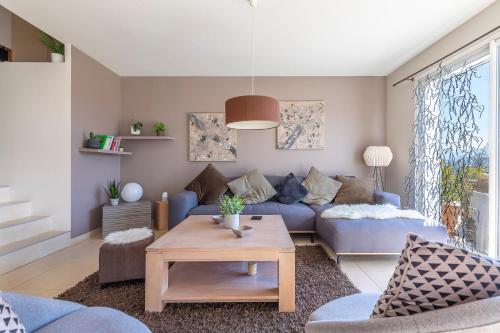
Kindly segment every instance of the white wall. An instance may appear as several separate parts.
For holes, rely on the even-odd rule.
[[[70,230],[71,192],[70,184],[71,176],[71,75],[70,52],[67,52],[67,63],[58,64],[46,63],[0,63],[0,185],[11,185],[14,200],[29,200],[33,202],[34,213],[38,215],[52,215],[55,229]]]
[[[500,25],[500,1],[497,1],[449,34],[399,68],[388,76],[386,82],[386,102],[387,106],[386,117],[386,141],[393,151],[394,158],[386,173],[386,190],[400,194],[405,199],[405,192],[404,177],[408,175],[409,169],[409,157],[408,150],[412,141],[412,127],[414,119],[413,90],[414,86],[412,81],[404,82],[393,88],[392,84],[437,60],[452,51],[478,37],[484,33]]]
[[[0,6],[0,45],[10,48],[11,48],[11,15],[10,11],[6,10],[4,7]]]

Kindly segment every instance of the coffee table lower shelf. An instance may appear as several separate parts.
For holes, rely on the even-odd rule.
[[[168,289],[162,294],[162,302],[167,303],[187,303],[194,302],[198,303],[209,302],[278,302],[279,298],[278,279],[278,262],[259,262],[257,274],[253,276],[247,275],[247,262],[177,262],[168,270]]]

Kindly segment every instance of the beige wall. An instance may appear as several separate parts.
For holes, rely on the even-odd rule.
[[[67,63],[58,64],[46,63],[0,63],[0,185],[11,186],[14,200],[29,200],[33,202],[34,214],[52,216],[55,229],[69,230],[70,226],[71,189],[70,178],[71,159],[70,134],[71,129],[70,80],[70,54]]]
[[[85,233],[101,225],[101,205],[108,200],[102,188],[108,179],[120,180],[120,157],[108,155],[84,154],[77,150],[84,145],[90,131],[100,134],[117,135],[121,116],[121,88],[120,77],[79,50],[73,47],[72,51],[71,82],[71,132],[71,189],[72,193],[71,214],[71,236],[75,237]]]
[[[4,7],[0,6],[0,45],[9,48],[11,48],[11,15],[10,11],[6,10]]]
[[[446,36],[388,76],[386,81],[387,97],[387,143],[393,151],[395,158],[387,170],[387,189],[405,196],[404,177],[409,173],[409,157],[408,152],[412,139],[412,126],[414,119],[413,94],[413,82],[407,81],[395,87],[391,85],[397,81],[444,56],[448,53],[474,39],[500,24],[500,2],[497,1],[461,26]]]
[[[11,30],[12,34],[11,38],[12,60],[14,62],[47,62],[49,59],[49,54],[47,49],[40,41],[40,37],[41,31],[29,23],[12,13],[11,18]]]
[[[276,130],[238,131],[238,161],[213,163],[227,176],[239,175],[254,168],[259,168],[266,174],[283,175],[290,171],[303,176],[312,165],[329,174],[343,174],[361,176],[369,176],[370,170],[363,164],[362,153],[367,144],[385,144],[385,79],[381,77],[258,77],[256,81],[256,94],[265,94],[280,99],[305,100],[326,100],[326,149],[294,151],[276,150]],[[250,79],[238,77],[177,78],[173,77],[153,78],[122,77],[122,133],[129,133],[129,126],[133,120],[141,120],[145,125],[146,132],[153,134],[152,123],[156,121],[164,121],[168,128],[167,134],[175,137],[176,141],[153,141],[126,142],[127,149],[132,151],[135,155],[121,158],[121,178],[123,182],[136,181],[143,185],[146,199],[158,198],[164,189],[171,193],[179,191],[206,166],[206,162],[188,162],[188,139],[187,112],[224,112],[224,103],[228,98],[247,93],[250,88]]]

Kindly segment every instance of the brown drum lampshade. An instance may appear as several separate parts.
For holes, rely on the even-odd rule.
[[[279,126],[279,104],[277,100],[272,97],[253,95],[233,97],[225,102],[225,118],[226,126],[230,128],[250,130],[255,129],[267,129],[274,128]]]

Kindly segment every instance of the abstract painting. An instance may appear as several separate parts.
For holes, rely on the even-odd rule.
[[[237,134],[236,130],[225,127],[225,113],[189,113],[188,117],[189,127],[189,161],[236,161],[237,153]]]
[[[277,149],[324,149],[325,114],[324,107],[324,101],[280,101],[280,125],[277,130]]]

